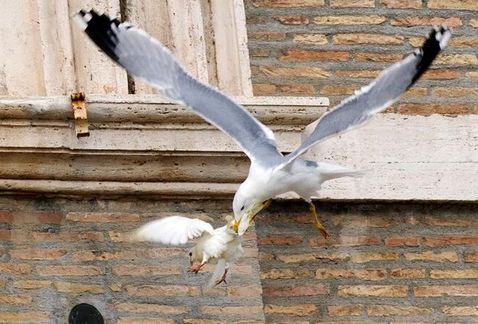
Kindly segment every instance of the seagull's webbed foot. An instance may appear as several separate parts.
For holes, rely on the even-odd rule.
[[[318,215],[314,204],[313,202],[309,202],[309,208],[311,212],[314,217],[316,222],[316,226],[319,231],[324,238],[326,239],[330,236],[329,235],[325,228],[321,223]]]
[[[224,272],[224,273],[221,278],[217,281],[216,282],[214,286],[216,286],[223,282],[226,284],[227,284],[226,280],[226,276],[228,271],[228,268],[226,268]]]
[[[192,265],[188,268],[188,272],[198,273],[198,272],[204,267],[205,263],[198,263],[194,265]]]

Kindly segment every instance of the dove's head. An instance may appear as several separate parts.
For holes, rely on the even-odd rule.
[[[250,196],[245,193],[241,186],[234,196],[233,204],[233,208],[235,221],[233,228],[239,235],[243,235],[256,215],[263,209],[269,205],[271,201],[270,199],[265,200]]]

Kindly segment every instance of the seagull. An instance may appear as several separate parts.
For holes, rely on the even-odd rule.
[[[218,228],[214,229],[211,224],[197,218],[193,219],[181,216],[170,216],[146,223],[133,232],[132,240],[154,242],[174,246],[185,245],[189,240],[198,239],[196,244],[189,252],[190,265],[188,272],[198,273],[204,266],[208,262],[216,263],[215,270],[208,284],[209,287],[216,286],[222,282],[226,283],[226,276],[230,267],[239,257],[243,255],[242,238],[233,230],[234,220],[231,216],[226,225]]]
[[[300,157],[314,145],[331,137],[355,128],[363,124],[398,100],[399,96],[412,86],[429,67],[434,59],[446,45],[452,33],[447,27],[434,27],[422,46],[398,62],[383,70],[375,80],[344,100],[331,110],[321,116],[309,136],[293,151],[284,155],[278,150],[273,132],[255,118],[245,109],[223,93],[195,79],[181,66],[166,47],[145,32],[126,22],[121,22],[104,14],[100,15],[93,10],[87,11],[82,10],[76,16],[76,20],[95,44],[99,47],[112,59],[129,73],[151,85],[174,101],[189,107],[196,113],[228,135],[240,146],[251,162],[247,178],[239,187],[233,198],[233,210],[236,222],[233,226],[240,236],[246,231],[256,214],[267,206],[270,199],[287,192],[294,192],[307,202],[316,222],[316,226],[324,237],[329,236],[320,221],[311,197],[317,196],[323,182],[345,176],[358,176],[362,173],[336,165],[306,160]]]

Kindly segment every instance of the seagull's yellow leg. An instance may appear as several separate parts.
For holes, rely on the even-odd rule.
[[[329,235],[325,228],[321,223],[319,217],[317,213],[316,208],[313,202],[311,202],[313,201],[309,202],[309,208],[311,212],[315,219],[317,228],[320,232],[322,236],[326,239],[330,236]]]

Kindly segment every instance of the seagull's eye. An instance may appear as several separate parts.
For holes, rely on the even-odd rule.
[[[189,252],[189,256],[192,256],[192,252]]]
[[[242,206],[240,210],[243,211],[245,207],[246,206]]]

